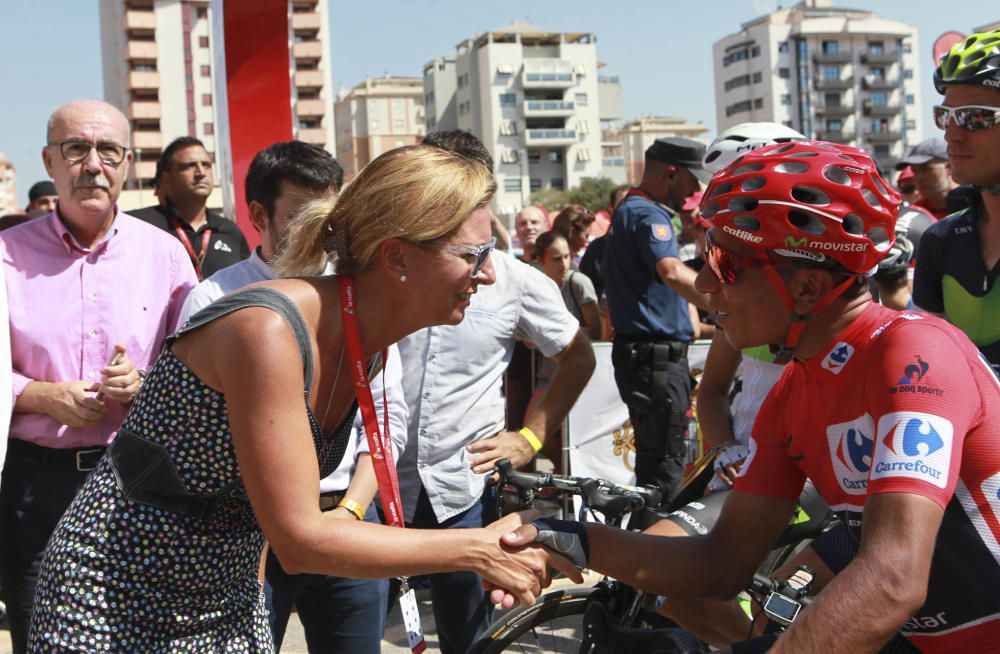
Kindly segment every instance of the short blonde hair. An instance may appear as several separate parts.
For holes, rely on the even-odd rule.
[[[338,274],[351,274],[367,270],[372,264],[383,241],[395,237],[416,242],[425,242],[445,236],[457,230],[473,211],[492,201],[496,187],[492,172],[479,162],[431,146],[417,145],[398,148],[385,153],[367,165],[335,201],[315,201],[305,206],[290,226],[285,249],[275,263],[276,271],[285,276],[320,274],[331,256]]]

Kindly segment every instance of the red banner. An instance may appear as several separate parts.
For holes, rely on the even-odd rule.
[[[218,140],[223,141],[228,132],[228,145],[220,143],[217,152],[230,152],[231,179],[236,220],[252,248],[259,244],[259,237],[250,220],[244,193],[244,180],[251,161],[257,152],[274,143],[291,140],[293,136],[290,69],[289,4],[287,0],[217,0],[212,4],[215,12],[221,8],[224,48],[225,104],[218,118],[225,128],[218,131]],[[216,66],[216,75],[223,75],[223,68]]]

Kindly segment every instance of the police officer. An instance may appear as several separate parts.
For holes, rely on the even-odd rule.
[[[604,258],[606,292],[610,316],[615,332],[612,355],[616,381],[623,401],[627,404],[635,436],[637,484],[657,484],[663,491],[666,505],[679,493],[684,461],[684,442],[691,387],[686,353],[694,332],[689,317],[688,301],[707,309],[705,297],[694,289],[695,272],[679,259],[677,237],[672,224],[673,212],[680,209],[686,197],[699,189],[699,181],[709,182],[711,176],[701,165],[706,146],[690,138],[659,138],[646,150],[644,172],[640,185],[630,191],[613,215]]]

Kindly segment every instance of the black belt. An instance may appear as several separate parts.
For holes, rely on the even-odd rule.
[[[107,449],[106,447],[58,448],[49,448],[19,439],[9,439],[8,450],[10,455],[47,467],[69,467],[81,472],[91,471],[95,468]]]
[[[320,510],[325,512],[335,509],[339,504],[345,495],[345,491],[339,491],[335,492],[324,492],[320,494],[319,500]]]
[[[615,334],[614,338],[614,342],[619,342],[625,345],[648,344],[653,345],[668,346],[671,351],[671,361],[678,361],[686,357],[688,349],[689,342],[655,335],[644,335],[634,336]]]

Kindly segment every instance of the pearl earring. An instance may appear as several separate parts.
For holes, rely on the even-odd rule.
[[[403,274],[401,274],[399,279],[401,280],[399,281],[405,283],[407,280],[407,275]]]

